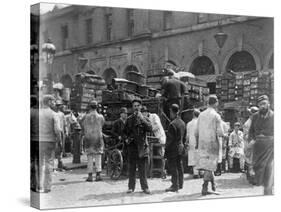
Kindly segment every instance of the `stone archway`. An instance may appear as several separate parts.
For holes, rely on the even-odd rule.
[[[113,68],[109,68],[107,69],[103,72],[102,76],[104,79],[106,83],[106,84],[110,84],[112,83],[112,79],[115,78],[117,78],[117,74],[115,70]]]
[[[60,80],[60,81],[64,86],[66,88],[72,88],[73,84],[73,82],[71,76],[68,74],[64,75],[63,75]]]
[[[225,72],[227,70],[226,68],[231,57],[237,52],[241,52],[245,51],[249,53],[253,58],[256,65],[256,66],[255,70],[259,70],[260,71],[262,69],[261,60],[259,55],[256,49],[251,46],[252,45],[247,44],[243,44],[243,48],[241,51],[241,49],[237,47],[231,48],[233,49],[229,50],[225,57],[223,61],[223,63],[221,68],[222,72]]]
[[[232,54],[232,55],[229,59],[226,66],[226,70],[231,70],[235,72],[240,72],[251,71],[256,70],[257,67],[253,56],[247,51],[239,51]]]
[[[190,66],[189,71],[190,72],[195,75],[211,75],[215,74],[215,69],[214,65],[212,61],[209,57],[205,56],[199,56],[193,60]]]
[[[214,73],[214,74],[218,74],[220,73],[218,60],[216,56],[211,50],[207,49],[203,49],[203,50],[202,54],[199,54],[198,50],[194,52],[191,56],[192,57],[189,57],[188,61],[185,62],[186,66],[185,65],[186,70],[190,71],[191,70],[191,66],[195,59],[199,58],[200,57],[204,57],[204,56],[210,59],[214,67],[215,72]]]

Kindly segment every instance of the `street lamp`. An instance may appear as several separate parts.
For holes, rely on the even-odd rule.
[[[228,36],[227,34],[222,31],[222,26],[220,25],[220,21],[219,23],[219,32],[214,35],[214,37],[218,46],[219,46],[219,50],[218,54],[222,53],[221,52],[221,48],[223,47]]]
[[[48,41],[42,45],[42,49],[43,59],[45,63],[46,63],[48,68],[47,72],[48,86],[47,84],[48,89],[48,93],[51,93],[52,89],[52,65],[54,57],[56,51],[56,47],[55,46],[52,42],[51,39],[48,39]]]

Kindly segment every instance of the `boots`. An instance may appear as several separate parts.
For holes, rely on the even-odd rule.
[[[202,186],[202,190],[201,194],[204,196],[208,194],[208,181],[204,181],[203,185]]]
[[[93,180],[92,173],[88,173],[88,178],[85,180],[88,182],[93,182]]]
[[[101,172],[97,172],[96,175],[96,180],[94,181],[102,181],[102,179],[100,175]]]

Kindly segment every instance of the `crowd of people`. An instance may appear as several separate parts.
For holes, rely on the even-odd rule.
[[[194,108],[192,121],[185,124],[180,115],[181,109],[180,103],[170,103],[168,110],[170,122],[166,133],[164,130],[158,115],[149,112],[140,99],[136,99],[132,101],[133,114],[128,117],[128,108],[120,108],[120,118],[114,122],[112,129],[112,136],[116,139],[125,143],[128,162],[128,193],[133,193],[135,189],[137,169],[140,180],[141,188],[145,194],[151,194],[147,180],[147,171],[149,156],[149,145],[147,137],[148,132],[153,134],[163,146],[160,155],[166,158],[169,172],[171,176],[171,186],[165,190],[169,192],[176,192],[184,187],[184,174],[183,159],[184,155],[188,155],[188,166],[192,167],[193,178],[203,178],[202,195],[209,194],[208,186],[210,182],[212,191],[216,191],[215,176],[220,175],[223,171],[232,170],[236,160],[239,160],[239,171],[248,173],[250,183],[264,186],[264,194],[273,194],[273,112],[270,108],[269,99],[265,94],[257,99],[258,107],[249,108],[250,116],[243,126],[240,122],[234,123],[234,128],[232,132],[224,120],[223,114],[218,113],[218,98],[214,95],[210,95],[208,101],[208,107],[203,111]],[[57,170],[64,169],[61,158],[65,156],[66,140],[71,140],[71,132],[73,124],[81,126],[83,137],[83,143],[88,162],[88,175],[87,182],[92,182],[94,170],[93,158],[95,162],[96,181],[101,181],[102,161],[102,154],[104,154],[104,143],[103,128],[105,121],[104,117],[98,110],[98,102],[92,101],[89,105],[89,111],[81,117],[77,117],[70,111],[64,108],[62,101],[51,95],[44,95],[40,108],[35,100],[31,110],[31,157],[32,172],[31,189],[38,192],[49,192],[51,188],[51,178],[54,167],[54,160],[57,159]]]

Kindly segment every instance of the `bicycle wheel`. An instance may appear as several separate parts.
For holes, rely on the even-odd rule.
[[[118,180],[120,178],[123,168],[123,159],[121,151],[117,149],[116,149],[112,151],[109,156],[110,170],[110,175],[111,179],[116,180]]]

